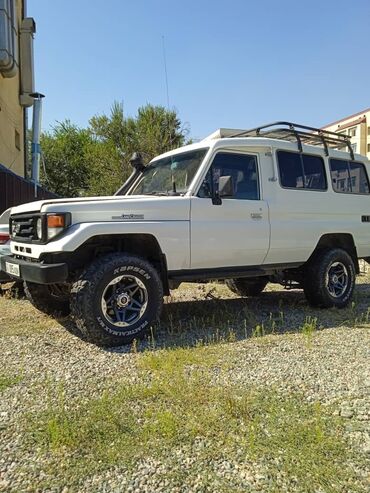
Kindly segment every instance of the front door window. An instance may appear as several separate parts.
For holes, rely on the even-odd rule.
[[[198,197],[209,198],[213,196],[218,190],[218,184],[221,176],[231,176],[234,190],[233,195],[225,199],[259,200],[260,196],[258,174],[257,161],[256,156],[252,155],[223,152],[219,152],[215,157],[209,170],[199,190]]]

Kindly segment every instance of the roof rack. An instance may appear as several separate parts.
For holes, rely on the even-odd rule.
[[[313,145],[322,145],[325,150],[325,154],[329,156],[329,148],[335,148],[340,149],[343,147],[347,147],[353,161],[354,155],[350,139],[348,136],[329,131],[290,122],[278,121],[252,129],[239,132],[229,136],[229,138],[242,137],[261,137],[272,138],[297,142],[299,151],[302,152],[302,143]]]

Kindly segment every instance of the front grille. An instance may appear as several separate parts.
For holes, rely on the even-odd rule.
[[[22,242],[30,242],[40,240],[37,236],[37,221],[42,215],[33,215],[18,215],[10,217],[10,227],[11,239]]]

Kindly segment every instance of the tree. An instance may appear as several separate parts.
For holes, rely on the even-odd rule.
[[[91,172],[89,180],[89,190],[92,195],[109,195],[114,193],[128,177],[132,171],[129,163],[132,147],[132,142],[135,138],[135,124],[134,119],[124,116],[123,105],[115,101],[112,106],[110,115],[101,115],[92,117],[89,122],[89,130],[98,145],[90,149],[89,158],[91,165]]]
[[[125,181],[132,171],[129,161],[133,152],[137,151],[142,153],[145,162],[149,162],[155,156],[184,144],[187,131],[182,125],[175,111],[168,111],[164,107],[148,105],[140,108],[135,118],[125,116],[122,103],[114,102],[109,116],[105,115],[95,116],[89,122],[91,132],[102,147],[94,149],[95,157],[90,158],[93,170],[90,176],[89,188],[93,194],[111,194]]]
[[[53,127],[52,132],[44,133],[41,137],[42,160],[44,164],[41,168],[41,181],[43,185],[51,191],[63,197],[74,197],[82,195],[88,186],[90,171],[89,163],[87,158],[88,150],[93,144],[93,140],[91,134],[88,130],[79,128],[67,120]]]
[[[138,149],[145,155],[148,161],[152,159],[157,155],[181,146],[184,144],[187,131],[182,125],[175,111],[166,109],[161,106],[153,106],[149,105],[139,108],[136,120],[136,141]]]
[[[141,152],[145,161],[148,162],[155,156],[184,144],[187,132],[174,110],[170,111],[161,106],[146,105],[140,108],[136,117],[125,116],[122,103],[114,102],[109,115],[98,115],[91,118],[87,129],[82,129],[74,125],[68,120],[58,124],[48,133],[42,135],[41,142],[46,172],[42,171],[41,176],[42,183],[50,190],[62,196],[72,197],[83,195],[111,195],[117,190],[132,172],[129,161],[133,151]]]

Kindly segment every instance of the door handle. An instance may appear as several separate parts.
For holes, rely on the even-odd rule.
[[[252,212],[250,215],[252,219],[262,219],[263,215],[261,212]]]

